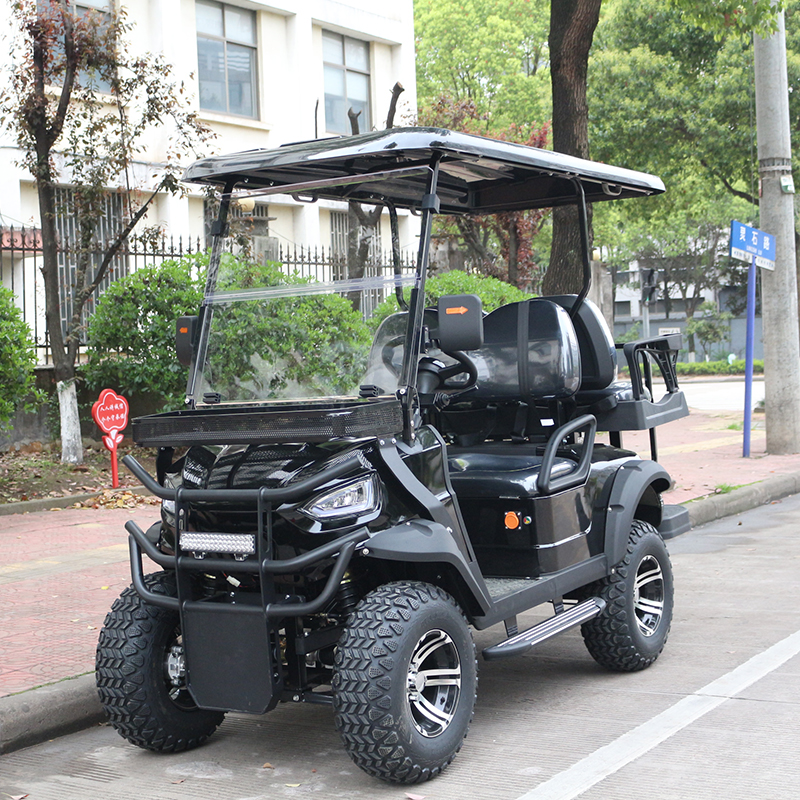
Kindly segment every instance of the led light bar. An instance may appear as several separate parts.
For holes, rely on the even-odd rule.
[[[256,552],[255,534],[232,534],[189,532],[180,532],[180,548],[185,551],[199,552],[224,553],[238,555],[250,555]]]

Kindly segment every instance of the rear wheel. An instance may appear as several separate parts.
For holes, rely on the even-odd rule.
[[[605,611],[582,625],[582,634],[588,651],[600,665],[618,671],[637,671],[650,666],[659,656],[665,645],[671,625],[673,606],[673,583],[671,563],[664,541],[653,525],[635,519],[632,525],[625,557],[610,576],[586,588],[587,594],[601,597],[606,603]]]
[[[432,779],[449,765],[461,747],[472,718],[477,686],[477,664],[475,648],[464,615],[454,599],[436,586],[418,582],[404,582],[382,586],[365,597],[354,610],[338,647],[333,680],[336,723],[348,752],[357,765],[371,775],[390,782],[410,784]]]
[[[116,600],[107,616],[99,638],[96,659],[96,680],[101,702],[114,728],[127,740],[141,747],[156,751],[178,752],[201,745],[215,730],[225,717],[223,712],[198,709],[186,686],[183,646],[178,613],[147,604],[130,586]],[[163,572],[145,576],[145,585],[154,593],[173,596],[177,594],[173,573]]]

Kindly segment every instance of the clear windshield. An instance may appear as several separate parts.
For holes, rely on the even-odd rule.
[[[351,399],[395,394],[404,352],[406,313],[399,313],[395,293],[396,285],[410,286],[414,276],[382,276],[324,283],[282,274],[275,265],[249,264],[224,256],[216,291],[204,300],[209,321],[207,332],[207,343],[195,386],[194,398],[197,403]]]

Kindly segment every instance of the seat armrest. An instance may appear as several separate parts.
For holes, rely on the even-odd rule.
[[[634,400],[641,400],[645,395],[644,390],[646,386],[652,397],[652,362],[658,366],[669,394],[678,392],[678,384],[676,367],[677,357],[682,344],[682,334],[672,334],[663,336],[615,345],[622,350],[629,368]]]

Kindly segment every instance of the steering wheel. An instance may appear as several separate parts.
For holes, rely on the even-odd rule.
[[[447,366],[437,359],[426,356],[421,359],[418,367],[419,379],[418,383],[421,392],[449,391],[459,393],[470,389],[476,385],[478,376],[477,368],[469,357],[463,351],[453,351],[445,354],[456,360],[456,364]],[[448,383],[451,379],[462,374],[467,374],[467,381],[456,383]]]

